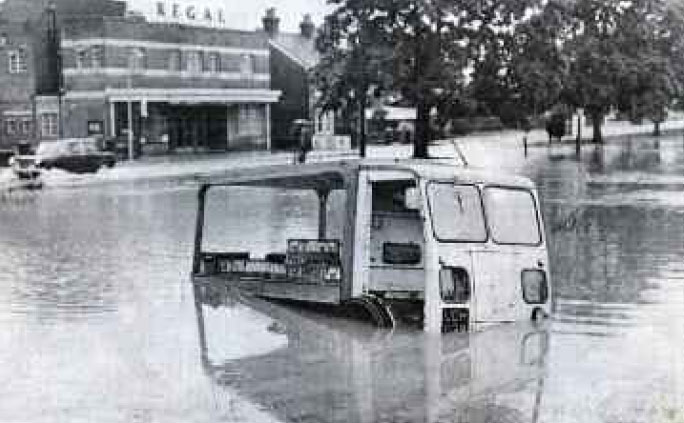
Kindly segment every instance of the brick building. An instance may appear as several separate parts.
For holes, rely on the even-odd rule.
[[[34,124],[36,111],[33,105],[33,100],[36,89],[33,42],[27,23],[23,22],[14,22],[2,19],[0,23],[0,56],[3,60],[0,66],[0,149],[9,147],[21,141],[30,139],[34,137]]]
[[[268,148],[270,143],[269,117],[270,105],[278,100],[279,93],[270,89],[269,52],[266,39],[257,33],[183,26],[176,24],[149,23],[140,18],[101,17],[64,21],[61,43],[65,94],[64,103],[65,136],[83,136],[100,129],[110,137],[125,138],[128,130],[128,102],[133,104],[133,131],[137,142],[146,147],[155,145],[173,151],[182,149],[203,150],[220,150],[244,148]]]
[[[270,108],[279,98],[279,92],[271,89],[269,40],[263,33],[190,26],[176,23],[148,22],[143,18],[126,12],[125,4],[110,0],[60,0],[52,10],[44,0],[7,0],[3,14],[12,25],[0,23],[8,32],[15,25],[21,36],[13,35],[7,45],[23,46],[24,50],[4,52],[9,64],[5,70],[8,74],[0,74],[0,91],[14,84],[18,92],[2,96],[0,102],[9,104],[3,116],[29,117],[25,136],[36,140],[59,136],[78,137],[101,133],[107,137],[124,141],[132,128],[137,151],[196,151],[253,148],[270,148]],[[32,64],[33,69],[23,69],[21,63]],[[129,121],[129,104],[133,112]]]
[[[21,142],[35,142],[40,140],[57,138],[59,134],[59,78],[56,39],[48,39],[57,35],[57,16],[111,15],[116,14],[123,15],[125,11],[125,3],[109,0],[68,0],[54,3],[51,8],[49,0],[6,0],[0,7],[0,149],[9,148]]]
[[[335,133],[344,132],[344,128],[336,127],[335,114],[331,112],[323,113],[316,106],[316,92],[311,76],[311,72],[321,58],[315,47],[316,28],[308,15],[304,16],[299,32],[281,32],[275,9],[269,9],[263,19],[263,30],[269,38],[271,84],[272,88],[282,93],[280,101],[273,105],[271,117],[273,144],[274,148],[286,149],[296,147],[300,142],[297,135],[293,130],[293,122],[300,119],[309,120],[313,125],[313,143],[324,148],[346,148],[349,143],[349,137],[340,137]]]

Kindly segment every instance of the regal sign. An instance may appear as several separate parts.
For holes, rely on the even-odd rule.
[[[173,22],[209,26],[226,26],[226,14],[223,8],[212,5],[199,5],[195,4],[170,1],[157,1],[155,5],[154,20],[165,22]]]

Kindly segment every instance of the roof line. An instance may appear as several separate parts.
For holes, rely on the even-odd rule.
[[[294,54],[281,44],[272,39],[269,39],[269,44],[278,50],[300,66],[306,70],[310,69],[312,66],[307,65],[303,60],[296,56]]]

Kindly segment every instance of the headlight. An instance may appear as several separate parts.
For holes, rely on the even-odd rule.
[[[526,303],[531,304],[543,304],[547,302],[548,298],[548,286],[546,274],[543,270],[524,270],[522,273],[522,283],[523,297]]]
[[[469,276],[466,270],[462,268],[443,268],[440,272],[440,292],[442,300],[446,303],[455,304],[465,304],[470,300],[471,292]]]

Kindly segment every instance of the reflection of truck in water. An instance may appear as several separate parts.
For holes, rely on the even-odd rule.
[[[474,333],[437,336],[415,331],[390,331],[331,317],[313,310],[272,303],[257,298],[241,299],[239,291],[224,284],[196,283],[194,289],[203,367],[213,381],[216,406],[229,412],[238,396],[281,421],[356,422],[535,422],[538,418],[544,388],[543,377],[549,337],[546,329],[527,322],[491,327]]]
[[[524,178],[479,172],[433,161],[405,160],[362,160],[293,166],[274,166],[236,170],[221,179],[206,181],[200,190],[193,270],[193,279],[219,281],[265,298],[342,306],[349,310],[356,310],[383,326],[392,326],[399,320],[422,325],[428,331],[469,330],[477,325],[538,319],[549,314],[551,298],[546,240],[536,192],[532,183]],[[223,213],[217,221],[205,222],[205,209],[227,207],[236,188],[243,195],[247,188],[262,196],[266,188],[299,203],[309,194],[316,199],[312,204],[318,211],[317,228],[294,227],[279,231],[281,249],[257,254],[250,248],[249,234],[241,239],[222,239],[223,245],[207,244],[207,239],[216,238],[225,222],[250,217],[244,214],[233,216]]]

